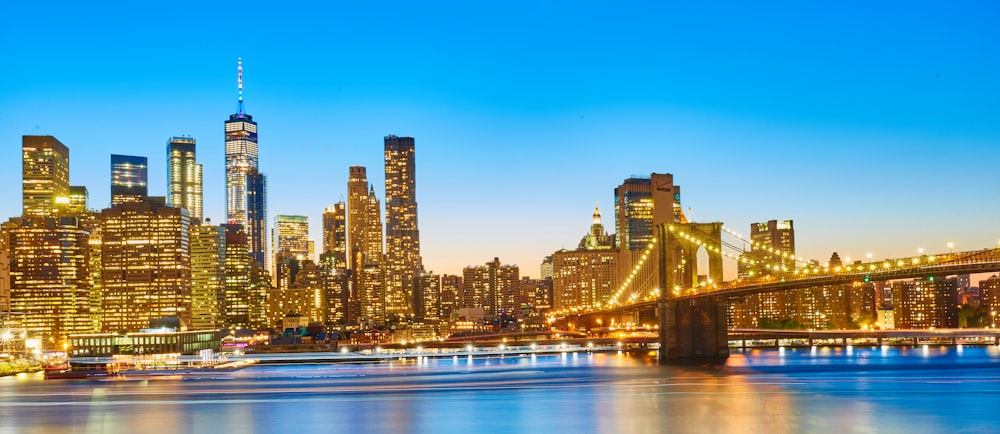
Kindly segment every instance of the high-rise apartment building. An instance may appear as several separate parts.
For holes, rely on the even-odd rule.
[[[22,186],[23,216],[28,217],[40,217],[57,215],[57,198],[69,196],[69,149],[54,137],[50,136],[38,136],[24,135],[22,139]]]
[[[192,326],[196,329],[209,329],[223,327],[225,315],[226,245],[226,231],[224,227],[206,223],[191,226],[190,237],[192,320]]]
[[[88,244],[89,232],[80,227],[78,219],[69,217],[34,217],[23,219],[16,218],[3,225],[2,233],[9,267],[9,311],[20,313],[23,319],[22,325],[31,336],[41,337],[46,348],[60,348],[70,334],[92,332],[89,311],[89,292],[90,288],[88,268],[89,253]],[[39,205],[38,210],[46,207]]]
[[[346,269],[348,267],[347,256],[347,224],[346,205],[342,200],[325,210],[323,217],[323,229],[322,233],[323,239],[323,254],[331,255],[329,259],[334,268]]]
[[[102,327],[104,332],[136,331],[150,327],[150,321],[168,317],[177,317],[183,329],[191,326],[191,278],[189,217],[186,209],[165,206],[164,198],[148,198],[138,202],[123,202],[101,212],[102,257]]]
[[[258,147],[257,124],[245,111],[243,102],[242,63],[240,58],[238,65],[238,85],[239,93],[237,110],[225,123],[226,185],[227,223],[244,226],[248,242],[248,253],[260,266],[266,266],[266,193],[265,176],[258,171]]]
[[[989,316],[989,325],[996,328],[997,316],[1000,312],[1000,276],[994,274],[988,279],[979,281],[980,299],[980,303],[983,307],[985,311]]]
[[[460,307],[463,307],[464,288],[462,276],[454,275],[442,275],[440,288],[439,301],[441,318],[444,320],[450,319],[453,313],[457,313]]]
[[[112,206],[128,202],[136,202],[141,201],[148,195],[148,158],[141,156],[134,156],[111,154],[111,202]]]
[[[378,200],[375,196],[374,189],[367,181],[365,166],[351,166],[348,186],[348,252],[351,263],[353,286],[355,299],[349,302],[357,304],[358,316],[374,324],[382,324],[385,320],[385,283],[383,265],[383,254],[381,212]]]
[[[896,329],[904,329],[953,328],[958,326],[957,306],[955,302],[957,291],[957,282],[953,279],[944,279],[933,277],[923,279],[916,279],[904,281],[897,281],[892,283],[893,297],[893,313]]]
[[[386,279],[387,313],[403,316],[413,313],[413,287],[414,277],[421,268],[421,264],[416,195],[414,138],[389,135],[384,138],[385,176],[385,267]]]
[[[497,257],[493,260],[483,265],[464,267],[463,272],[464,298],[463,307],[483,308],[486,319],[491,320],[504,316],[515,317],[519,308],[520,283],[519,268],[515,265],[502,265]]]
[[[441,312],[441,276],[425,270],[421,270],[414,278],[414,319],[419,322],[436,323],[442,319]]]
[[[196,163],[196,140],[191,137],[171,137],[167,143],[167,205],[187,209],[191,217],[192,225],[199,225],[203,218],[203,198],[202,165]]]

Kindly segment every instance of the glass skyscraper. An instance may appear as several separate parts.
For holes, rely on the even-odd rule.
[[[111,154],[111,204],[115,205],[123,203],[140,201],[147,196],[148,173],[148,157]]]
[[[250,255],[258,264],[264,266],[266,255],[266,224],[264,176],[258,173],[258,147],[257,124],[245,110],[243,100],[242,73],[242,63],[240,58],[238,65],[238,85],[239,93],[237,110],[225,123],[226,187],[227,224],[239,224],[246,228]]]

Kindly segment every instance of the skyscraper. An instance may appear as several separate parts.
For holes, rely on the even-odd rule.
[[[123,203],[140,201],[147,196],[148,173],[148,161],[146,157],[111,154],[111,204],[115,205]]]
[[[279,254],[286,253],[300,261],[308,259],[308,240],[309,228],[307,216],[284,215],[277,215],[274,222],[273,249],[274,254]]]
[[[192,225],[190,234],[192,297],[192,326],[196,329],[206,329],[222,327],[224,323],[225,293],[225,266],[226,232],[224,227],[207,224]]]
[[[92,332],[89,314],[88,232],[79,226],[77,218],[36,217],[28,219],[11,219],[0,231],[6,238],[2,244],[8,248],[10,286],[9,299],[10,311],[23,313],[23,326],[31,336],[43,337],[46,347],[63,342],[69,334]]]
[[[382,324],[385,320],[385,283],[383,266],[382,232],[381,213],[378,200],[375,196],[373,187],[368,184],[366,176],[366,168],[361,166],[351,166],[348,187],[348,240],[354,290],[351,295],[356,299],[348,301],[357,305],[358,316],[375,324]],[[349,312],[354,309],[350,306]]]
[[[246,215],[249,256],[261,269],[267,269],[266,235],[267,231],[266,224],[267,219],[266,210],[267,203],[266,196],[266,177],[255,169],[246,178],[246,200],[247,210]]]
[[[56,198],[68,196],[69,190],[69,149],[53,136],[36,136],[24,135],[22,139],[22,182],[23,216],[28,217],[39,217],[56,215]]]
[[[329,260],[334,268],[347,269],[347,244],[346,205],[342,200],[325,210],[323,217],[323,255],[330,255]]]
[[[654,238],[656,225],[663,223],[681,222],[685,220],[681,209],[680,186],[674,185],[672,175],[654,173],[647,177],[634,176],[625,180],[614,192],[614,202],[616,217],[616,231],[618,248],[623,251],[632,251],[645,249]]]
[[[385,230],[386,310],[387,314],[408,315],[413,313],[413,287],[414,277],[421,268],[419,236],[417,220],[417,205],[415,191],[415,170],[414,139],[410,137],[399,137],[391,135],[384,137],[385,173]]]
[[[245,112],[243,100],[242,61],[238,60],[238,103],[236,113],[231,115],[225,123],[226,183],[227,224],[238,224],[245,227],[250,256],[261,266],[265,266],[266,250],[266,241],[265,180],[263,175],[258,172],[258,154],[257,123]]]
[[[191,137],[171,137],[167,143],[167,202],[169,206],[179,207],[187,209],[191,217],[192,225],[197,225],[201,223],[203,215],[202,165],[196,163],[196,140]]]
[[[182,327],[191,327],[191,278],[189,217],[185,209],[166,206],[163,198],[150,198],[139,202],[124,202],[102,211],[101,235],[103,328],[105,332],[136,331],[150,326],[150,320],[177,316]]]

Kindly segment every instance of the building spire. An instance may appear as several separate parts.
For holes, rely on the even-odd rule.
[[[600,225],[601,223],[601,215],[599,209],[598,203],[596,201],[595,203],[595,207],[593,217],[593,224],[596,225]]]
[[[238,104],[237,115],[241,118],[244,114],[243,92],[242,71],[242,59],[240,56],[238,59]]]

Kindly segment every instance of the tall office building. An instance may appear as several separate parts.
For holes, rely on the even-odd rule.
[[[259,264],[252,260],[248,254],[248,238],[242,226],[226,224],[222,225],[226,230],[225,263],[225,291],[224,322],[226,327],[241,329],[262,329],[268,326],[268,311],[267,294],[270,289],[270,276]]]
[[[69,149],[54,137],[50,136],[36,136],[24,135],[22,139],[22,182],[23,216],[28,217],[42,217],[56,215],[57,210],[56,198],[65,197],[69,194]]]
[[[92,332],[89,311],[88,237],[90,233],[82,228],[76,218],[33,217],[25,219],[13,219],[3,225],[4,243],[9,263],[9,311],[22,314],[22,325],[31,336],[41,337],[46,348],[61,349],[69,334]]]
[[[289,254],[297,260],[302,261],[308,259],[308,242],[309,228],[307,216],[282,215],[276,215],[274,223],[274,233],[272,237],[273,243],[273,252],[276,254]]]
[[[103,327],[105,332],[135,331],[150,327],[151,320],[177,316],[182,328],[191,327],[191,294],[190,232],[188,212],[184,209],[166,206],[164,198],[149,198],[138,202],[123,202],[101,212],[102,295]]]
[[[347,226],[346,205],[342,200],[325,210],[323,217],[323,247],[322,254],[327,255],[331,255],[329,258],[333,267],[343,269],[347,269]]]
[[[196,163],[196,140],[191,137],[171,137],[167,143],[167,202],[169,206],[184,208],[188,210],[193,225],[199,225],[203,218],[203,198],[202,165]]]
[[[148,173],[148,161],[146,157],[111,154],[111,202],[112,206],[123,203],[140,201],[147,197]]]
[[[617,247],[623,251],[642,251],[656,237],[655,226],[662,223],[683,222],[684,218],[681,207],[680,186],[673,184],[673,175],[653,173],[648,177],[633,176],[627,179],[614,190],[614,202],[616,218]]]
[[[275,217],[272,238],[272,249],[273,255],[271,272],[275,279],[275,285],[278,290],[288,290],[296,279],[296,276],[301,265],[308,257],[308,217],[303,216],[279,215]]]
[[[353,289],[352,294],[356,298],[349,303],[356,303],[359,319],[364,319],[373,324],[382,324],[385,320],[385,283],[383,267],[382,229],[380,205],[372,187],[367,181],[365,167],[351,166],[348,186],[348,252],[351,262]]]
[[[227,223],[244,226],[248,242],[248,253],[256,263],[266,267],[266,193],[265,176],[258,171],[258,147],[257,124],[245,111],[243,102],[242,63],[240,58],[238,65],[238,104],[236,113],[231,115],[225,123],[226,183]]]
[[[420,249],[415,188],[415,170],[414,139],[410,137],[399,137],[391,135],[384,137],[385,175],[385,256],[387,313],[403,316],[413,314],[413,281],[421,267]]]
[[[226,232],[225,227],[206,224],[191,225],[190,240],[192,309],[192,326],[196,329],[207,329],[218,328],[224,326],[226,263],[225,259],[226,243]]]
[[[561,250],[552,254],[551,261],[553,268],[553,304],[554,308],[573,307],[593,307],[606,303],[618,285],[618,268],[617,261],[619,254],[613,248],[613,237],[607,234],[602,223],[599,209],[595,206],[592,225],[588,234],[583,237],[575,251]]]

